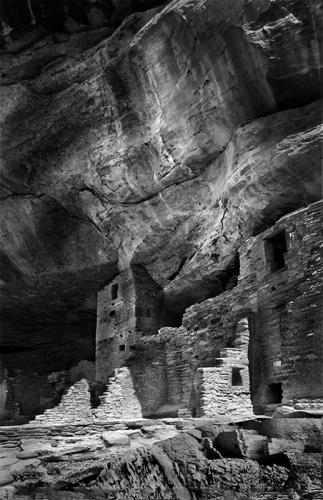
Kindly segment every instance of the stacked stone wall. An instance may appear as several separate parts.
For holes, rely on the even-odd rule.
[[[129,270],[124,272],[98,293],[97,309],[96,350],[96,380],[101,382],[106,383],[116,368],[123,365],[129,354],[129,346],[134,341],[136,321],[135,310],[135,290],[131,271]]]
[[[266,407],[265,387],[273,383],[281,383],[283,393],[282,404],[297,406],[299,400],[307,400],[312,403],[315,399],[318,404],[323,395],[323,380],[322,376],[323,350],[321,330],[322,280],[323,269],[321,262],[323,241],[322,234],[322,201],[284,217],[268,230],[247,242],[250,252],[248,257],[249,265],[253,262],[256,269],[256,278],[258,309],[255,336],[255,342],[258,346],[258,351],[263,361],[260,372],[261,376],[255,389],[255,404],[261,407]],[[264,241],[279,231],[285,231],[287,242],[287,251],[285,255],[285,267],[271,273],[266,270],[266,257],[264,253]]]
[[[124,366],[131,355],[132,348],[136,346],[143,336],[157,333],[160,323],[163,298],[161,289],[152,279],[144,269],[138,266],[133,266],[132,268],[124,271],[102,290],[98,293],[96,343],[96,381],[106,383],[116,368]]]
[[[42,415],[37,415],[35,419],[32,423],[36,425],[48,425],[77,424],[92,422],[92,413],[89,386],[87,379],[82,379],[69,388],[66,394],[62,398],[61,402],[55,407],[47,410]]]
[[[123,419],[142,418],[142,413],[141,406],[135,391],[131,374],[128,368],[125,367],[115,370],[114,376],[110,377],[107,389],[100,398],[100,405],[94,412],[95,417],[99,420]]]
[[[236,338],[233,342],[231,348],[225,348],[220,351],[220,357],[215,360],[215,366],[206,368],[197,368],[196,379],[193,385],[195,389],[197,398],[196,412],[196,416],[201,416],[210,417],[218,415],[226,415],[253,416],[253,410],[250,395],[249,368],[248,352],[249,340],[249,329],[248,318],[242,318],[238,323],[237,327]]]
[[[34,416],[56,405],[69,387],[82,378],[86,378],[90,384],[94,381],[94,375],[95,367],[94,363],[86,360],[83,360],[69,370],[54,372],[47,374],[41,374],[26,372],[22,370],[8,374],[8,370],[4,369],[0,370],[0,423],[7,424],[22,423],[27,422]]]

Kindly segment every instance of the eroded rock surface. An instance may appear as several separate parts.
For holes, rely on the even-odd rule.
[[[6,317],[11,318],[19,302],[20,325],[15,328],[16,336],[29,329],[29,315],[33,324],[43,325],[43,317],[51,317],[54,325],[59,309],[62,323],[73,325],[81,311],[90,312],[93,307],[83,305],[101,285],[130,263],[142,264],[165,291],[170,307],[180,302],[181,308],[209,297],[215,279],[232,264],[234,252],[242,239],[276,220],[281,214],[318,199],[320,103],[308,104],[320,97],[318,81],[320,2],[312,0],[310,8],[301,1],[270,2],[214,1],[192,2],[181,0],[156,9],[130,15],[111,35],[90,22],[87,30],[71,34],[62,40],[51,36],[13,50],[5,44],[1,54],[3,84],[1,88],[1,139],[3,199],[1,203],[4,307]],[[157,3],[145,2],[144,9]],[[76,319],[67,315],[76,310]],[[101,29],[100,36],[96,38],[95,29]]]
[[[278,454],[264,448],[258,456],[249,457],[241,439],[249,434],[249,446],[251,431],[242,429],[252,422],[219,425],[216,421],[196,419],[184,420],[168,419],[163,421],[134,421],[121,424],[93,424],[89,426],[68,426],[40,428],[27,426],[9,427],[0,431],[1,457],[6,453],[6,458],[0,461],[0,479],[3,485],[0,495],[11,491],[10,499],[30,500],[35,493],[45,499],[103,498],[143,500],[148,499],[190,500],[197,498],[219,500],[230,498],[245,499],[273,498],[281,500],[310,491],[319,490],[320,455],[319,450],[321,435],[316,438],[317,453],[298,450]],[[210,455],[210,450],[222,436],[236,433],[240,435],[239,441],[244,450],[238,458],[234,441],[226,441],[226,459],[218,454]],[[287,437],[286,425],[282,422],[276,424],[276,430]],[[271,438],[253,430],[254,440],[264,439],[269,442]],[[316,426],[314,419],[308,419],[309,426]],[[292,446],[294,441],[284,439]],[[210,445],[205,446],[206,439]],[[259,426],[261,422],[253,422]],[[160,439],[161,432],[165,436]]]

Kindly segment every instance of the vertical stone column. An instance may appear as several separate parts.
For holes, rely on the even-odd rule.
[[[131,343],[135,330],[136,325],[135,304],[135,290],[131,272],[128,270],[123,272],[118,276],[108,285],[98,293],[97,307],[96,348],[96,380],[100,382],[106,383],[116,368],[123,365],[129,354],[129,343]]]
[[[96,351],[96,380],[106,384],[114,370],[126,364],[133,348],[142,336],[157,333],[160,326],[160,319],[163,301],[163,297],[161,289],[152,279],[145,269],[137,265],[124,271],[102,290],[98,293],[97,306]]]

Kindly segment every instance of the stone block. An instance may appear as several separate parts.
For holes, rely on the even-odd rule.
[[[267,455],[273,455],[286,452],[296,452],[300,453],[304,452],[304,443],[298,440],[294,441],[286,439],[278,438],[272,438],[265,444],[265,451]]]
[[[119,431],[107,431],[102,434],[102,438],[106,446],[110,447],[113,446],[124,446],[129,444],[130,443],[130,439],[129,438],[126,434]]]

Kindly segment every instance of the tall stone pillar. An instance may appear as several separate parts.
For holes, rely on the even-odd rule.
[[[145,269],[137,265],[119,274],[111,283],[98,293],[97,306],[96,351],[96,381],[106,383],[113,374],[115,369],[125,365],[127,360],[131,354],[132,349],[142,336],[157,333],[160,323],[163,301],[163,297],[161,289],[152,279]]]

